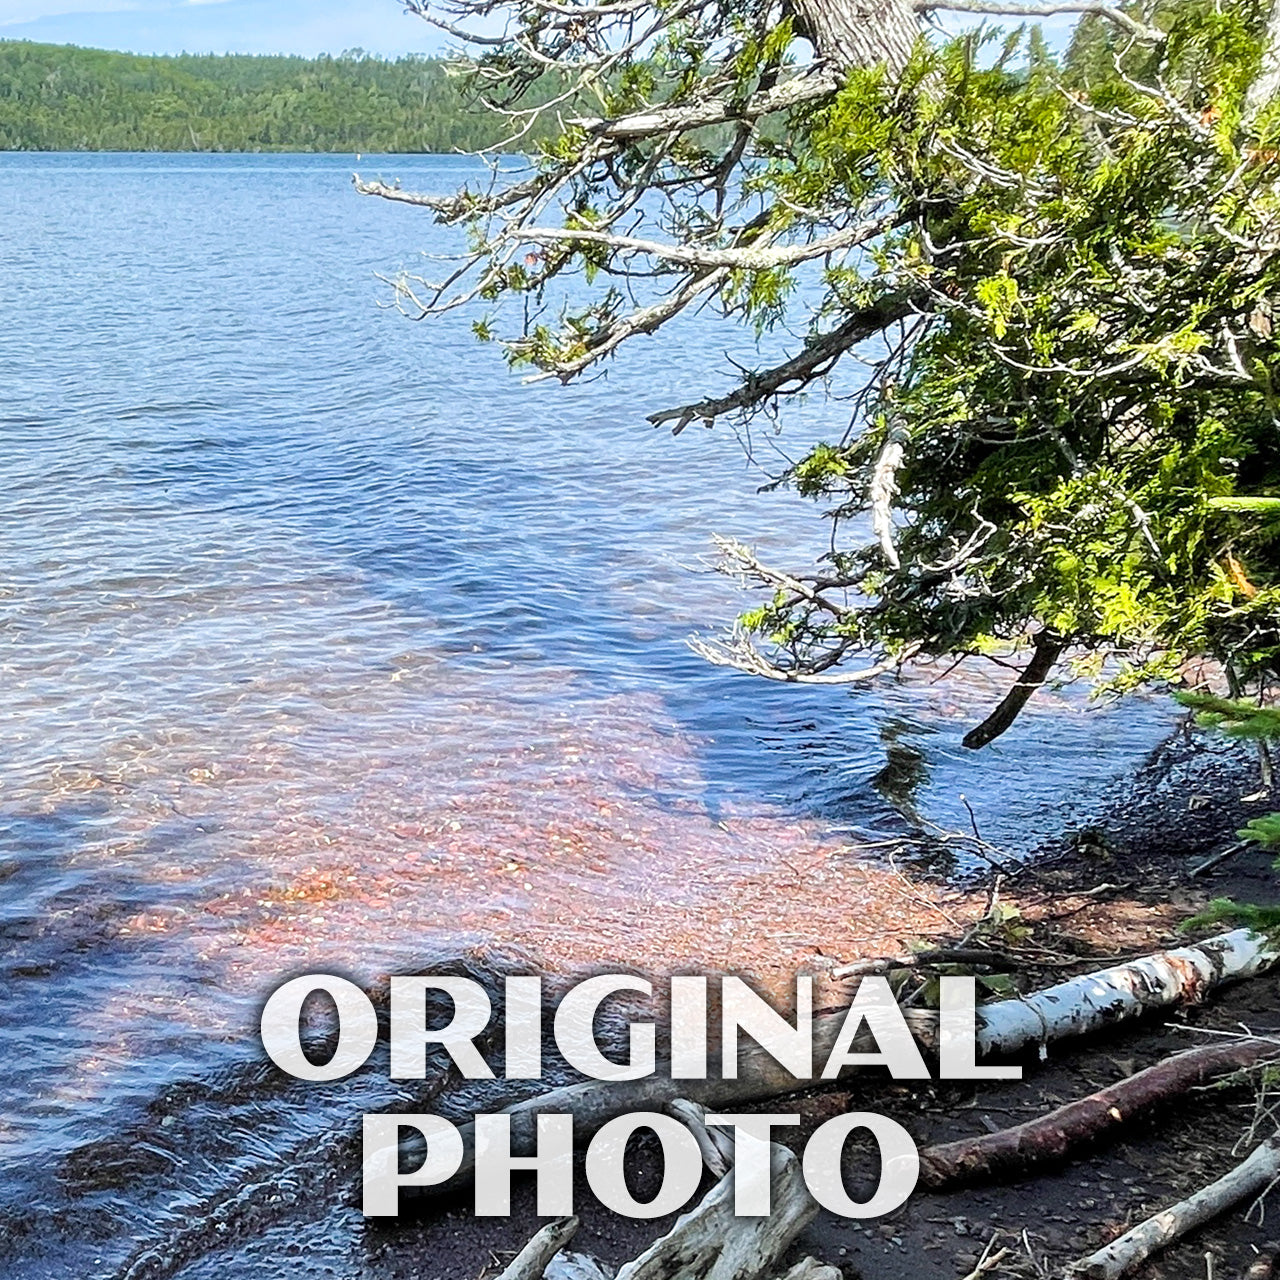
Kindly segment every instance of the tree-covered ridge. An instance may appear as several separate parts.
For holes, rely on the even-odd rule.
[[[444,60],[410,56],[390,62],[356,52],[316,58],[234,55],[151,57],[66,46],[0,40],[0,150],[445,152],[477,149],[498,140],[502,123],[473,105]]]

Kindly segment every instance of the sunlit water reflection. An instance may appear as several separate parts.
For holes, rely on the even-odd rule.
[[[741,607],[731,585],[700,568],[711,531],[742,535],[795,564],[812,555],[819,526],[810,507],[788,494],[757,495],[761,479],[729,432],[652,433],[642,413],[720,379],[726,334],[692,321],[675,342],[644,344],[602,380],[566,389],[522,386],[469,333],[470,315],[418,327],[379,307],[375,275],[457,242],[412,210],[357,198],[341,157],[0,156],[4,529],[0,714],[5,743],[0,835],[0,1181],[13,1204],[64,1157],[172,1082],[245,1057],[260,998],[285,973],[335,966],[365,978],[470,944],[519,950],[549,965],[727,966],[778,974],[809,957],[894,948],[922,924],[919,906],[849,838],[894,835],[909,824],[887,796],[948,826],[969,823],[958,797],[967,792],[987,839],[1021,847],[1155,741],[1168,713],[1155,703],[1123,716],[1087,709],[1078,696],[1045,696],[1000,746],[973,758],[958,739],[1002,691],[1002,673],[937,684],[918,681],[849,693],[782,688],[704,667],[682,641]],[[466,160],[415,158],[384,162],[409,185],[445,190],[468,175]],[[798,408],[791,449],[840,421],[818,400]]]

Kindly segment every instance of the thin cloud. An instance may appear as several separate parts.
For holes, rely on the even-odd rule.
[[[0,0],[0,27],[16,25],[54,17],[65,17],[81,14],[93,14],[137,11],[150,7],[136,0]]]

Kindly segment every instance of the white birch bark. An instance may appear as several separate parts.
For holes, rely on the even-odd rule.
[[[1280,952],[1270,939],[1249,929],[1239,929],[1188,947],[1160,953],[1077,978],[1036,993],[983,1006],[978,1013],[977,1047],[979,1055],[1013,1055],[1038,1044],[1042,1052],[1052,1042],[1100,1030],[1119,1022],[1135,1018],[1152,1009],[1180,1003],[1196,1003],[1223,982],[1255,976],[1275,964]]]

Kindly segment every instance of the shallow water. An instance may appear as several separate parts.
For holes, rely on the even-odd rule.
[[[790,494],[757,494],[762,478],[731,432],[654,433],[642,415],[721,379],[725,346],[750,360],[750,343],[693,320],[673,342],[645,342],[602,379],[572,388],[524,386],[470,336],[471,314],[417,326],[376,304],[386,293],[373,277],[459,243],[417,211],[356,197],[344,157],[0,156],[0,473],[6,498],[0,583],[3,788],[0,805],[0,1214],[54,1213],[75,1188],[66,1160],[110,1137],[173,1082],[200,1078],[252,1058],[254,1014],[269,987],[291,972],[338,968],[364,979],[471,945],[521,952],[549,965],[727,966],[782,971],[819,948],[836,955],[901,946],[918,910],[868,852],[848,845],[904,832],[914,814],[967,829],[966,794],[986,839],[1021,849],[1156,742],[1170,715],[1159,701],[1108,713],[1070,692],[1041,698],[1000,745],[974,757],[958,740],[1002,692],[1001,672],[840,692],[779,687],[703,666],[683,638],[727,621],[743,601],[703,564],[712,531],[739,535],[801,565],[820,537],[813,509]],[[415,157],[361,163],[413,187],[446,190],[474,172],[468,160]],[[843,409],[812,400],[764,454],[840,430]]]

